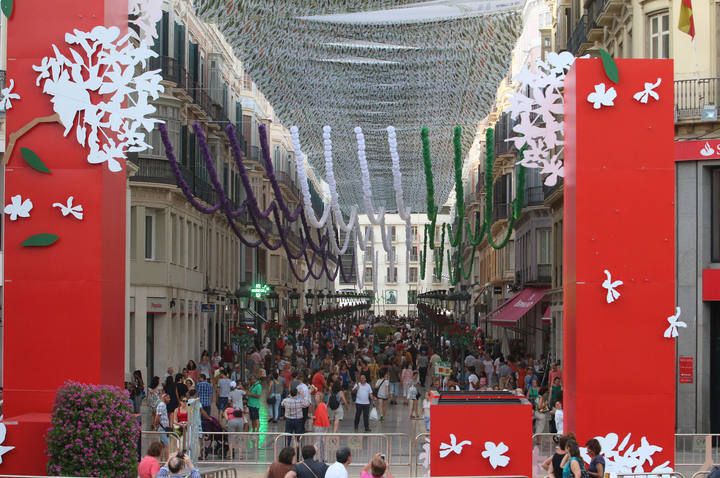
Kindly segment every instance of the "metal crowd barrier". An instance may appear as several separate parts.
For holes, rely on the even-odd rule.
[[[386,455],[388,462],[391,466],[395,464],[393,460],[391,440],[388,434],[374,433],[306,433],[301,435],[297,435],[299,448],[306,445],[314,445],[318,451],[315,459],[331,463],[335,462],[335,454],[338,449],[344,447],[350,448],[352,455],[352,466],[363,466],[368,463],[375,454],[379,452]]]
[[[285,445],[285,439],[291,439],[292,435],[280,432],[204,432],[199,435],[199,455],[195,464],[210,464],[225,465],[230,464],[269,465],[276,459],[280,451]]]
[[[168,456],[181,450],[183,446],[182,438],[174,432],[143,431],[141,432],[140,454],[143,456],[152,442],[157,441],[161,441],[161,437],[165,434],[168,438],[168,445],[161,461],[166,461]]]
[[[233,467],[221,468],[223,469],[214,470],[200,471],[201,478],[238,478],[238,470]]]
[[[691,478],[701,478],[709,476],[710,472],[711,471],[698,471],[693,474]]]
[[[669,478],[685,478],[681,473],[673,472],[644,472],[642,473],[616,474],[616,478],[637,478],[641,477],[646,478],[656,477]]]
[[[412,477],[423,476],[429,476],[430,452],[429,454],[430,433],[420,433],[413,439],[411,451],[412,457],[410,471]]]

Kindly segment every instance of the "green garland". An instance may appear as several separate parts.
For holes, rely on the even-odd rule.
[[[465,220],[464,188],[462,181],[462,129],[457,125],[454,130],[454,157],[456,204],[454,226],[443,224],[439,254],[434,254],[434,271],[436,276],[441,277],[444,258],[445,233],[447,228],[450,247],[457,249],[454,262],[450,250],[446,251],[451,285],[456,285],[462,276],[467,281],[471,276],[476,250],[486,236],[490,246],[497,250],[504,248],[509,241],[517,221],[520,217],[524,200],[525,168],[517,165],[517,178],[515,190],[515,198],[511,204],[512,208],[505,235],[500,241],[496,241],[491,232],[493,223],[494,162],[495,158],[494,145],[494,131],[491,127],[486,130],[485,181],[486,196],[483,222],[480,221],[480,213],[476,213],[475,232]],[[435,230],[438,210],[434,197],[434,183],[428,130],[425,126],[421,132],[423,155],[427,192],[427,204],[429,224],[425,226],[423,250],[421,254],[421,280],[425,279],[428,239],[430,233],[430,249],[435,250]],[[468,243],[472,247],[470,266],[466,271],[462,253]],[[467,242],[463,240],[463,224],[467,238]],[[519,155],[522,161],[524,154],[524,148]]]

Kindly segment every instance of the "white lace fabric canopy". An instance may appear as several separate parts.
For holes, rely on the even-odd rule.
[[[376,205],[391,210],[396,208],[386,127],[391,125],[396,128],[399,157],[406,205],[416,212],[425,210],[425,179],[422,164],[421,126],[429,126],[432,149],[436,200],[443,205],[453,187],[453,127],[458,124],[464,127],[463,141],[466,152],[474,138],[477,123],[485,117],[494,103],[498,84],[507,75],[514,47],[521,29],[520,0],[446,0],[417,3],[401,0],[195,0],[196,10],[202,17],[218,26],[244,63],[251,77],[273,106],[283,124],[298,126],[304,149],[313,168],[319,173],[324,173],[322,125],[332,125],[335,172],[341,206],[346,212],[352,205],[363,204],[354,128],[360,126],[365,135],[367,156]]]

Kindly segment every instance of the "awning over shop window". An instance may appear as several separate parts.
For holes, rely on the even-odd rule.
[[[547,289],[531,288],[526,288],[493,312],[488,319],[493,325],[508,326],[513,326],[530,310],[543,299]]]
[[[545,310],[541,319],[544,322],[550,323],[552,320],[551,307],[549,306],[547,306]]]

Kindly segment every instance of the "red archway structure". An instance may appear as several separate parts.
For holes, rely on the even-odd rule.
[[[663,337],[669,325],[667,318],[675,314],[675,187],[673,97],[673,69],[671,60],[617,60],[620,81],[614,83],[607,77],[600,59],[577,60],[566,80],[565,102],[564,287],[564,328],[565,430],[575,432],[581,442],[597,436],[618,435],[618,445],[631,434],[620,455],[632,446],[637,451],[644,436],[650,444],[663,448],[652,456],[653,464],[645,463],[645,471],[674,460],[675,402],[675,339]],[[614,105],[595,108],[588,98],[601,83],[616,90]],[[608,304],[605,269],[611,274],[610,285],[619,280],[624,283],[614,288],[621,296]],[[660,79],[654,90],[658,98],[649,95],[643,103],[640,92]]]
[[[11,221],[5,218],[4,349],[4,413],[8,431],[4,445],[16,447],[2,457],[1,473],[45,474],[45,437],[56,390],[66,380],[122,386],[124,362],[126,177],[124,171],[112,174],[105,165],[87,164],[87,152],[73,137],[63,137],[64,127],[56,122],[38,124],[19,139],[11,156],[7,157],[5,205],[16,195],[32,200],[33,206],[29,217]],[[7,113],[7,130],[10,135],[37,119],[53,116],[52,100],[36,83],[37,73],[32,67],[53,54],[53,43],[63,50],[66,34],[76,29],[89,32],[96,26],[116,26],[127,32],[129,2],[112,0],[23,0],[16,3],[8,22],[7,57],[8,80],[14,80],[14,91],[22,96]],[[64,203],[70,195],[83,207],[84,217],[82,221],[63,215],[53,203]],[[32,149],[51,173],[40,172],[23,159],[22,148]],[[22,244],[34,235],[36,245],[28,248]],[[57,241],[47,246],[49,237],[37,234],[57,235]]]

